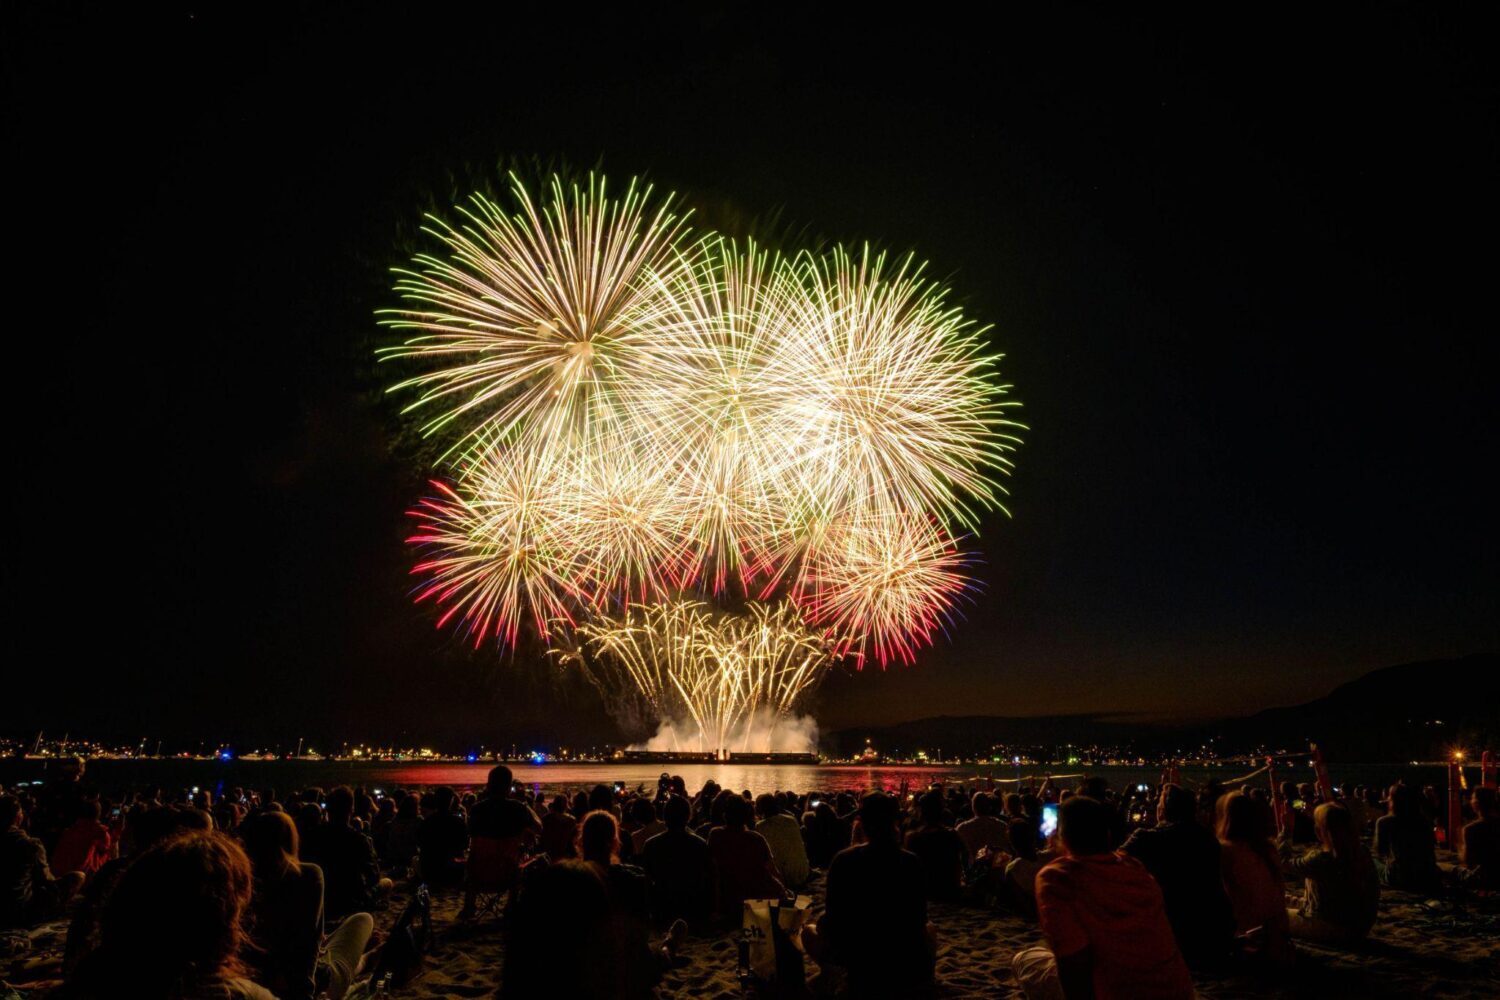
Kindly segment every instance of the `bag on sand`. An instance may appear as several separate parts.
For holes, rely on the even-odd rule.
[[[739,956],[739,974],[743,984],[756,986],[763,996],[800,996],[805,989],[805,970],[800,933],[809,911],[811,897],[799,896],[791,903],[776,899],[746,900],[744,904]]]
[[[387,939],[382,945],[375,961],[371,982],[377,983],[383,980],[397,986],[403,985],[415,976],[422,967],[429,942],[431,903],[429,889],[424,885],[417,889],[407,907],[393,927]]]

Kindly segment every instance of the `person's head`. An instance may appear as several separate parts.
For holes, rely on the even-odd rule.
[[[299,870],[299,839],[295,824],[285,813],[263,812],[248,819],[241,827],[240,831],[255,874],[260,879],[273,879]]]
[[[944,798],[941,792],[936,789],[925,793],[919,798],[918,803],[919,812],[922,823],[926,826],[942,826],[945,805]]]
[[[858,811],[860,825],[866,839],[872,844],[892,844],[898,841],[901,810],[896,798],[879,791],[873,791],[864,795],[860,800]]]
[[[651,800],[641,797],[633,800],[630,806],[630,816],[633,822],[639,826],[644,827],[654,822],[657,817]]]
[[[1222,843],[1242,843],[1256,845],[1270,842],[1273,836],[1273,818],[1267,805],[1253,797],[1242,792],[1232,792],[1220,798],[1217,807],[1216,835]]]
[[[117,991],[124,984],[133,996],[158,997],[192,994],[196,984],[206,985],[243,973],[238,957],[246,941],[242,921],[252,892],[252,868],[244,851],[230,836],[213,831],[174,836],[144,852],[126,869],[107,901],[100,917],[100,944],[93,969],[100,995]]]
[[[63,782],[76,783],[81,781],[86,769],[85,759],[80,756],[71,756],[58,759],[59,777]]]
[[[1193,823],[1196,818],[1197,800],[1193,792],[1177,784],[1167,784],[1162,787],[1157,809],[1158,821],[1164,823]]]
[[[1021,818],[1024,814],[1021,796],[1018,792],[1009,792],[1004,797],[1004,808],[1006,815],[1012,818]]]
[[[602,810],[611,811],[614,805],[614,796],[611,787],[603,783],[594,785],[588,796],[588,808],[592,811]]]
[[[579,854],[584,860],[607,866],[617,859],[620,846],[618,824],[613,814],[605,810],[594,810],[586,815],[579,829],[578,840]]]
[[[420,796],[414,793],[409,793],[399,796],[397,807],[397,817],[411,821],[419,817]]]
[[[1101,802],[1088,796],[1079,794],[1071,796],[1059,806],[1058,827],[1061,840],[1069,855],[1079,857],[1102,854],[1110,851],[1110,813],[1108,807]]]
[[[971,811],[976,818],[993,816],[995,809],[994,797],[985,792],[977,792],[972,795],[970,802]]]
[[[727,822],[725,813],[729,803],[738,797],[731,789],[719,789],[714,793],[709,813],[710,822],[716,826],[722,826]]]
[[[393,818],[396,812],[396,802],[394,798],[390,796],[384,796],[380,798],[377,809],[377,813],[382,822],[387,822]]]
[[[513,782],[513,775],[509,767],[502,764],[494,767],[488,772],[486,787],[487,794],[496,797],[505,797],[509,795]]]
[[[1496,816],[1497,800],[1497,792],[1495,787],[1481,785],[1474,788],[1471,795],[1471,805],[1476,815],[1482,818],[1488,818]]]
[[[1421,810],[1421,797],[1415,789],[1405,784],[1397,784],[1390,787],[1389,798],[1392,815],[1403,818],[1420,816]]]
[[[680,831],[686,828],[691,818],[691,805],[685,797],[673,794],[664,802],[662,814],[663,821],[668,829],[674,831]]]
[[[0,797],[0,831],[20,826],[24,814],[21,801],[17,796],[7,794]]]
[[[355,799],[352,790],[346,786],[338,786],[328,792],[326,800],[326,806],[329,822],[336,826],[343,826],[348,824],[354,812]]]
[[[757,797],[755,803],[755,814],[763,819],[778,815],[782,812],[782,806],[778,796],[767,793]]]
[[[1101,803],[1105,802],[1110,797],[1109,785],[1106,779],[1101,776],[1091,776],[1084,779],[1077,788],[1077,793],[1092,798]]]
[[[449,786],[441,786],[434,790],[434,809],[436,815],[445,815],[455,811],[458,799],[455,790]]]
[[[213,805],[213,798],[210,789],[203,788],[193,794],[191,800],[194,807],[198,809],[208,811]]]
[[[1357,831],[1351,813],[1340,803],[1329,802],[1319,805],[1314,811],[1314,824],[1319,843],[1339,860],[1347,863],[1352,861],[1357,855],[1359,847]]]
[[[730,792],[723,804],[723,825],[732,829],[741,829],[750,825],[753,821],[753,806],[744,797]]]

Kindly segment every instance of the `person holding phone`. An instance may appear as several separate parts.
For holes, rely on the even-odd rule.
[[[1026,997],[1154,998],[1162,1000],[1193,997],[1193,984],[1172,932],[1160,887],[1143,865],[1132,857],[1110,849],[1111,812],[1103,803],[1084,795],[1073,795],[1059,806],[1058,830],[1065,853],[1038,872],[1036,887],[1039,920],[1049,946],[1022,949],[1013,958],[1013,970]]]

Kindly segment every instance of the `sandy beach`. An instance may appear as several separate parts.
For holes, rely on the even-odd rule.
[[[1369,941],[1356,951],[1301,944],[1297,976],[1292,983],[1268,984],[1244,977],[1197,978],[1198,994],[1207,998],[1424,997],[1488,1000],[1500,995],[1500,898],[1473,900],[1457,906],[1394,890],[1383,891],[1379,919]],[[1043,941],[1036,924],[1008,913],[958,904],[932,904],[929,915],[939,930],[937,998],[1021,998],[1009,967],[1014,951]],[[499,917],[468,926],[455,919],[462,899],[457,892],[443,892],[433,896],[434,939],[423,972],[393,995],[417,997],[477,997],[494,995],[505,955]],[[664,977],[658,996],[718,1000],[748,996],[738,981],[736,936],[691,937],[682,955],[684,963]],[[58,986],[66,922],[56,922],[32,931],[31,952],[5,959],[3,980],[27,996],[45,997]],[[809,989],[814,996],[835,994],[838,974],[824,975],[810,959],[807,963]],[[390,907],[377,914],[377,925],[383,932],[396,920],[408,897],[399,892]],[[822,883],[818,877],[803,891],[813,897],[815,914],[821,910]]]

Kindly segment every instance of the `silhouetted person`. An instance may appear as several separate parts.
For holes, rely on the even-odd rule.
[[[1471,805],[1477,818],[1464,827],[1461,860],[1466,870],[1466,877],[1477,887],[1500,888],[1500,810],[1497,810],[1496,791],[1494,787],[1480,786],[1474,789],[1471,796]]]
[[[756,799],[755,808],[758,819],[754,831],[764,837],[769,847],[779,875],[784,885],[790,888],[801,887],[810,875],[810,866],[800,826],[796,820],[785,812],[777,795],[763,794]]]
[[[327,794],[327,822],[316,828],[305,849],[310,861],[318,865],[323,872],[325,913],[330,918],[340,918],[348,914],[369,909],[386,898],[392,890],[392,880],[381,876],[378,859],[370,838],[352,826],[354,795],[348,787],[340,786]]]
[[[102,913],[100,946],[82,963],[72,994],[92,1000],[127,996],[144,1000],[183,1000],[212,997],[227,1000],[274,1000],[272,993],[247,979],[240,957],[247,941],[243,922],[252,894],[252,869],[246,854],[231,837],[213,831],[175,836],[143,853],[123,874]]]
[[[610,936],[609,895],[597,868],[579,860],[565,860],[529,874],[507,916],[505,958],[498,996],[503,1000],[534,1000],[541,997],[566,996],[587,1000],[612,1000],[621,996],[618,983],[617,944]]]
[[[0,795],[0,929],[26,928],[61,916],[67,903],[83,884],[85,877],[82,872],[67,872],[55,877],[48,864],[47,852],[41,841],[28,835],[22,828],[24,816],[19,798]]]
[[[932,789],[921,796],[918,802],[921,824],[905,836],[905,848],[917,856],[922,864],[928,898],[939,901],[957,900],[962,888],[964,866],[967,859],[967,851],[961,837],[945,823],[943,794],[939,791]]]
[[[1379,880],[1372,859],[1359,841],[1350,812],[1337,803],[1323,803],[1314,812],[1314,832],[1320,846],[1284,864],[1286,872],[1304,879],[1304,902],[1298,910],[1288,913],[1293,937],[1331,944],[1348,945],[1363,940],[1373,926],[1378,912]]]
[[[1136,828],[1121,850],[1141,861],[1162,888],[1168,918],[1181,953],[1190,964],[1214,964],[1229,958],[1234,930],[1233,910],[1221,882],[1221,849],[1215,834],[1197,823],[1197,801],[1192,792],[1172,783],[1162,787],[1157,807],[1157,825],[1153,828]]]
[[[1380,863],[1379,870],[1385,885],[1395,888],[1424,893],[1434,893],[1441,889],[1441,877],[1436,863],[1433,824],[1423,813],[1421,797],[1414,788],[1399,783],[1390,789],[1390,813],[1375,821],[1374,856]]]
[[[803,940],[809,954],[821,964],[828,963],[847,968],[851,995],[858,997],[909,997],[931,986],[936,934],[927,919],[926,880],[920,859],[900,846],[899,807],[893,798],[879,791],[864,795],[857,812],[864,842],[838,852],[828,871],[824,914],[816,924],[804,928]]]
[[[468,849],[468,833],[465,819],[457,810],[457,798],[452,788],[444,786],[433,792],[433,812],[423,819],[418,835],[421,873],[423,879],[433,887],[453,886],[461,883],[465,874],[464,859]]]
[[[541,824],[530,807],[512,796],[512,774],[508,766],[498,765],[489,771],[485,795],[469,810],[468,831],[471,852],[465,887],[465,897],[460,919],[474,915],[477,892],[484,888],[495,889],[513,887],[519,872],[524,851],[541,831]]]
[[[752,804],[730,791],[725,798],[721,792],[723,825],[711,830],[707,839],[715,874],[715,911],[721,919],[735,925],[739,924],[745,899],[782,898],[787,893],[777,873],[770,849],[764,837],[748,828],[753,816]]]
[[[1274,819],[1269,805],[1240,792],[1232,792],[1218,801],[1217,834],[1220,845],[1220,870],[1224,887],[1231,904],[1238,935],[1253,935],[1253,950],[1272,966],[1285,967],[1294,962],[1295,954],[1291,941],[1285,894],[1285,880],[1274,839]]]
[[[664,925],[675,919],[684,919],[695,928],[706,926],[712,907],[714,884],[714,873],[707,843],[688,828],[692,808],[684,797],[673,795],[663,804],[664,831],[647,840],[640,859],[650,883],[653,915],[657,923]]]

